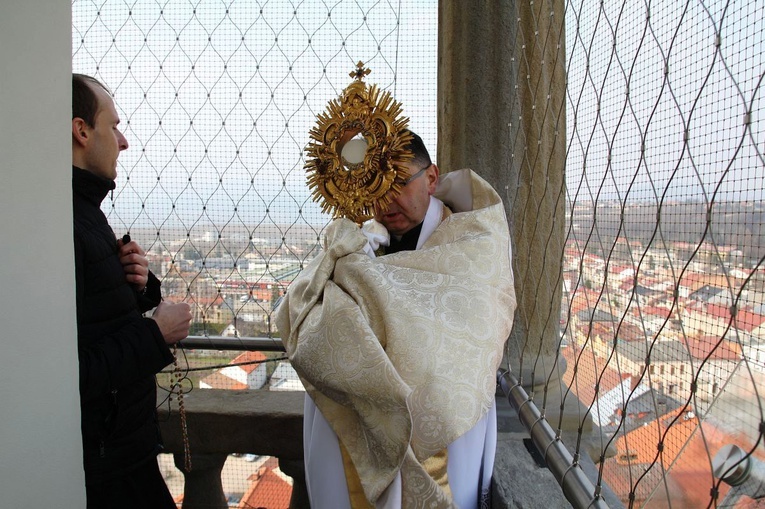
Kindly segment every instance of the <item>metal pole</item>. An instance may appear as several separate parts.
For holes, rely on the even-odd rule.
[[[735,444],[724,445],[716,454],[712,463],[714,475],[731,486],[731,488],[717,508],[734,508],[743,495],[755,500],[760,500],[765,497],[765,464],[751,455]]]
[[[262,337],[254,338],[250,337],[246,338],[215,336],[190,336],[178,343],[181,348],[186,349],[222,350],[231,351],[261,351],[284,352],[285,348],[280,338],[274,338]]]
[[[600,494],[600,488],[593,485],[580,466],[556,434],[517,380],[508,370],[498,374],[498,381],[509,402],[518,414],[521,421],[529,433],[536,448],[543,456],[549,468],[560,484],[565,497],[576,509],[589,508],[608,509],[608,505]]]

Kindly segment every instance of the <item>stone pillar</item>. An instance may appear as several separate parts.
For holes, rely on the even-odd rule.
[[[182,509],[227,509],[228,505],[223,490],[221,478],[221,473],[228,455],[223,453],[193,454],[191,458],[192,464],[191,471],[185,471],[184,453],[173,453],[175,466],[184,474],[184,496]]]
[[[519,1],[507,0],[479,0],[468,3],[441,0],[439,5],[438,143],[438,165],[443,173],[469,167],[493,185],[503,198],[513,241],[513,264],[518,305],[507,351],[508,364],[526,390],[546,415],[554,428],[558,426],[561,402],[561,377],[566,368],[564,359],[558,355],[562,290],[562,267],[565,236],[565,159],[566,153],[564,7],[562,0]],[[579,401],[569,394],[561,425],[570,429],[579,428]]]

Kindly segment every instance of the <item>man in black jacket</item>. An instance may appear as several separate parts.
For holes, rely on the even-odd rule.
[[[74,236],[76,274],[78,345],[80,373],[81,419],[88,509],[119,508],[172,508],[176,507],[160,473],[156,457],[162,446],[156,411],[156,373],[174,360],[169,347],[187,336],[191,318],[188,304],[161,302],[160,282],[149,270],[146,255],[141,247],[127,236],[117,239],[100,207],[102,201],[115,186],[117,157],[129,144],[118,128],[119,118],[112,99],[105,86],[91,77],[75,74],[73,80],[72,156],[73,160]],[[156,307],[150,319],[141,314]]]

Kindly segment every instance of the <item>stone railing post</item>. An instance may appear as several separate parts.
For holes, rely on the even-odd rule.
[[[290,507],[294,509],[308,507],[303,465],[302,425],[304,392],[254,390],[234,391],[210,389],[199,389],[187,394],[184,398],[191,463],[191,471],[185,471],[184,440],[178,410],[175,404],[160,404],[159,417],[166,452],[173,453],[176,466],[184,473],[185,481],[183,509],[227,508],[221,480],[221,471],[228,455],[232,453],[249,453],[278,458],[281,471],[293,478],[293,487]]]
[[[227,509],[228,505],[223,489],[221,479],[221,473],[228,455],[220,453],[214,454],[195,454],[191,457],[192,467],[191,471],[185,471],[185,457],[183,453],[173,453],[175,466],[184,474],[184,495],[182,509]]]
[[[290,503],[290,509],[296,509],[309,508],[310,506],[305,478],[305,471],[303,459],[294,460],[280,459],[279,464],[281,471],[293,479],[293,488]]]

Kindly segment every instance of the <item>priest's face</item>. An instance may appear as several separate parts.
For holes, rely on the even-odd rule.
[[[401,236],[422,222],[429,206],[430,197],[435,191],[438,180],[438,167],[434,164],[424,167],[417,167],[417,163],[413,161],[404,165],[408,169],[409,180],[406,185],[401,188],[401,192],[394,198],[386,209],[376,210],[375,219],[386,227],[391,235]]]

